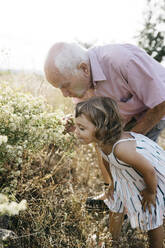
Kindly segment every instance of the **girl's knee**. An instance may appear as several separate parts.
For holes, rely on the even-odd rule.
[[[163,246],[164,233],[164,229],[163,226],[161,226],[152,230],[148,231],[149,245],[150,248],[162,248]]]

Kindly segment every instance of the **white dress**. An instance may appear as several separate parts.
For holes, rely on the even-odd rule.
[[[131,224],[132,228],[139,228],[143,231],[151,230],[156,228],[163,224],[163,216],[165,213],[165,151],[156,143],[143,135],[132,132],[130,132],[132,138],[120,140],[114,144],[112,151],[109,155],[105,155],[102,151],[102,155],[106,161],[110,163],[110,170],[113,178],[114,186],[114,201],[110,198],[105,200],[104,201],[111,211],[114,212],[122,213],[123,211],[127,214]],[[145,188],[145,183],[142,177],[139,172],[134,169],[129,165],[117,159],[114,155],[113,151],[116,145],[120,142],[129,141],[127,140],[132,140],[136,141],[136,150],[151,162],[151,163],[155,169],[157,176],[157,182],[156,209],[152,204],[152,214],[149,213],[148,208],[145,213],[142,209],[140,192]]]

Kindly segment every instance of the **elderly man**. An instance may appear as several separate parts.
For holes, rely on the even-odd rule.
[[[165,126],[165,68],[142,50],[133,45],[127,44],[113,44],[94,47],[88,50],[86,50],[77,44],[61,43],[56,43],[49,51],[45,64],[45,74],[48,81],[55,87],[60,89],[65,97],[71,97],[76,98],[80,101],[94,95],[99,96],[108,96],[114,99],[118,104],[125,128],[125,129],[144,134],[155,141],[156,141],[160,132]],[[100,161],[99,164],[102,171],[105,183],[109,183],[105,168]]]

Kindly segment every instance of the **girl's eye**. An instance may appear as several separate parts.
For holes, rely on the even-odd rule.
[[[84,128],[83,127],[79,127],[80,130],[83,131],[84,131]]]

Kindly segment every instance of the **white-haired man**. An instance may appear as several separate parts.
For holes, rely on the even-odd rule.
[[[74,43],[61,43],[63,42],[54,44],[48,53],[45,64],[45,74],[48,81],[55,87],[60,89],[65,97],[71,97],[76,98],[80,101],[94,95],[99,96],[108,96],[114,99],[118,104],[121,116],[122,116],[125,128],[130,129],[135,132],[141,133],[156,141],[160,132],[165,126],[165,68],[142,50],[135,46],[130,44],[113,44],[94,47],[88,50]],[[105,168],[99,163],[104,177],[105,183],[109,183],[107,180]]]
[[[165,119],[165,68],[142,50],[130,44],[122,44],[108,45],[97,47],[87,50],[74,43],[56,43],[49,51],[45,64],[45,74],[48,81],[55,87],[60,89],[65,97],[73,97],[81,100],[92,95],[108,96],[117,101],[122,116],[125,124],[129,123],[133,117],[136,121],[136,124],[132,130],[141,133],[146,134],[157,124],[163,119]],[[156,140],[156,135],[154,138],[149,137]]]

